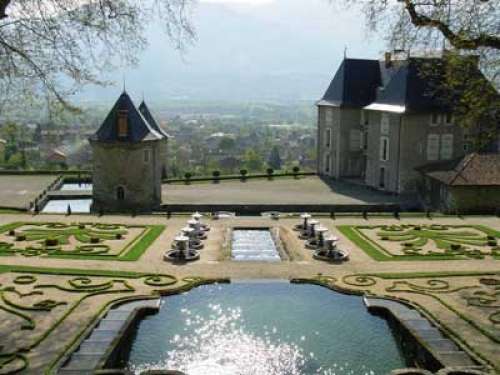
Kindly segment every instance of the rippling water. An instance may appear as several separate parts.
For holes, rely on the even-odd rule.
[[[232,243],[231,247],[232,251],[232,258],[237,261],[280,261],[281,259],[275,243],[269,230],[249,230],[237,229],[232,232]]]
[[[385,375],[393,369],[405,366],[405,362],[385,320],[368,314],[359,297],[342,295],[317,286],[267,282],[263,283],[239,283],[227,285],[201,287],[183,295],[164,298],[161,313],[147,318],[140,325],[125,364],[136,373],[149,369],[173,369],[182,371],[190,375],[253,375],[257,374],[282,375],[322,374],[327,375]]]

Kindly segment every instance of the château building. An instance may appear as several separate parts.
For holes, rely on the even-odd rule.
[[[92,212],[149,212],[161,206],[161,193],[162,177],[166,172],[167,158],[168,136],[160,127],[143,101],[138,110],[127,93],[123,92],[96,133],[89,138],[93,155],[93,199]]]
[[[324,96],[318,103],[318,174],[329,177],[355,180],[373,188],[399,194],[415,192],[422,175],[414,168],[434,162],[458,159],[473,151],[466,131],[455,123],[451,108],[437,95],[433,94],[433,81],[421,73],[423,65],[438,70],[443,58],[425,58],[407,57],[403,59],[394,59],[390,52],[381,60],[344,59]],[[497,152],[497,144],[492,144],[488,151]],[[486,80],[478,68],[473,73]]]

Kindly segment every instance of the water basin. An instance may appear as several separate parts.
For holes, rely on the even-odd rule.
[[[360,297],[344,295],[318,286],[264,281],[202,286],[184,294],[163,298],[160,312],[141,321],[130,341],[130,347],[125,351],[120,365],[137,373],[147,370],[178,370],[190,375],[252,375],[256,374],[277,375],[307,375],[311,374],[338,375],[386,375],[392,370],[410,365],[393,335],[387,321],[368,312]]]
[[[57,200],[49,200],[42,210],[42,213],[59,213],[63,214],[67,213],[68,204],[71,208],[72,213],[90,213],[91,203],[92,205],[92,199],[65,199]]]

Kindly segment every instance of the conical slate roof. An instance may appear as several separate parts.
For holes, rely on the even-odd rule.
[[[158,124],[152,115],[151,112],[148,107],[144,100],[143,100],[139,106],[139,110],[145,119],[146,119],[153,129],[160,133],[164,137],[168,138],[170,137]]]
[[[134,143],[146,141],[151,141],[164,139],[166,137],[154,128],[143,115],[135,106],[128,94],[124,91],[120,96],[99,129],[94,135],[90,137],[90,141],[105,142],[127,142]],[[118,113],[121,111],[127,111],[128,133],[126,137],[119,137],[117,124],[118,118]]]

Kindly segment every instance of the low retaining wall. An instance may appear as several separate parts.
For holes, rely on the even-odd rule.
[[[241,215],[259,215],[264,212],[269,212],[273,211],[287,213],[311,212],[312,213],[379,213],[394,213],[400,211],[400,206],[395,204],[381,205],[344,205],[296,204],[292,205],[288,204],[251,204],[247,205],[239,204],[167,204],[160,207],[160,212],[175,213],[183,213],[200,211],[201,212],[215,212],[222,211],[235,212]]]

